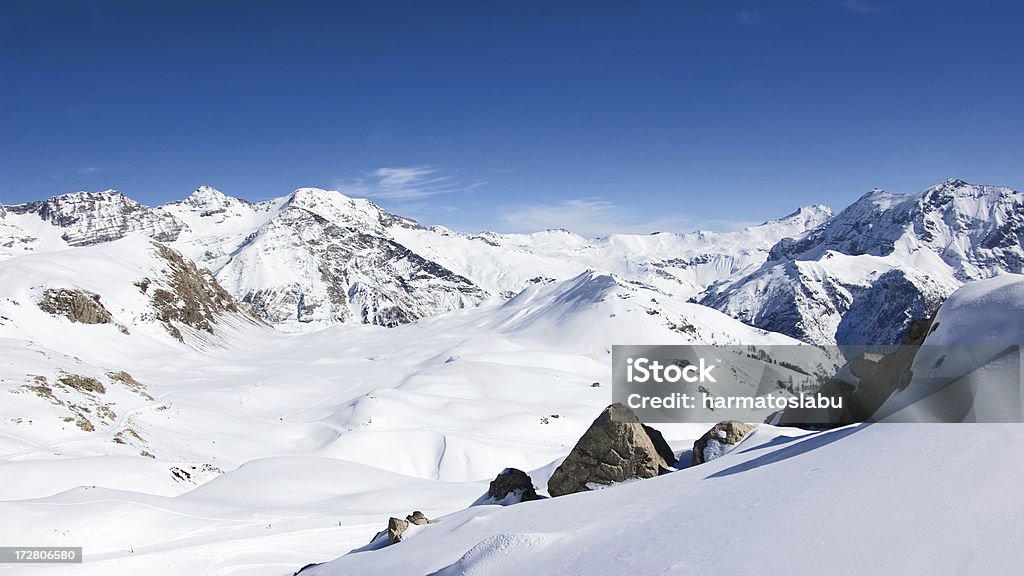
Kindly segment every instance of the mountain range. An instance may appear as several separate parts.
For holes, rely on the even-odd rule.
[[[894,343],[912,320],[932,312],[943,299],[965,282],[1024,269],[1024,195],[1006,187],[974,185],[953,178],[915,193],[899,195],[873,189],[837,215],[822,205],[805,206],[782,218],[733,232],[656,233],[588,239],[561,229],[528,234],[461,233],[391,214],[369,201],[308,187],[273,200],[253,204],[202,185],[184,200],[150,208],[113,191],[73,193],[19,205],[0,206],[0,258],[101,244],[135,233],[161,242],[210,271],[219,284],[261,319],[286,332],[306,332],[341,323],[364,323],[390,327],[493,300],[504,301],[533,284],[567,280],[589,270],[611,273],[620,281],[645,287],[664,297],[690,300],[719,310],[753,326],[819,344]]]
[[[589,239],[558,229],[531,234],[461,233],[392,215],[368,201],[307,188],[268,202],[250,203],[202,186],[185,200],[148,208],[114,191],[72,194],[0,209],[0,515],[0,541],[84,547],[85,564],[38,566],[38,574],[290,574],[310,563],[310,575],[408,573],[469,574],[605,572],[629,565],[669,573],[680,556],[659,553],[684,537],[668,528],[681,521],[700,547],[739,546],[759,556],[797,552],[829,522],[855,527],[879,550],[899,536],[913,553],[869,559],[868,572],[912,571],[937,541],[957,550],[956,532],[913,524],[951,492],[950,522],[987,522],[1012,535],[1012,474],[1000,469],[1023,445],[1013,425],[923,431],[928,425],[853,426],[822,433],[761,424],[741,446],[708,463],[633,483],[511,506],[478,505],[494,477],[510,466],[528,474],[543,497],[548,480],[611,400],[612,346],[624,344],[739,345],[750,354],[722,359],[724,379],[701,386],[723,397],[752,382],[751,360],[773,345],[774,369],[802,389],[839,369],[844,360],[808,343],[894,341],[903,325],[945,303],[931,323],[925,344],[1012,343],[1021,339],[1021,193],[951,180],[912,195],[871,192],[835,216],[825,206],[806,206],[778,220],[732,232],[661,233]],[[979,531],[962,544],[986,552],[976,559],[936,558],[925,567],[932,572],[958,561],[1005,573],[1015,559],[996,553],[1008,544]],[[403,517],[419,510],[435,524],[409,527],[402,545],[361,552],[391,516]],[[708,424],[659,424],[657,432],[675,461],[684,460]],[[740,554],[685,554],[689,567],[710,573],[749,569]],[[852,570],[863,570],[864,538],[840,538],[836,553]],[[819,573],[835,565],[803,558],[786,564],[798,574]],[[890,534],[878,531],[877,513],[901,509]],[[784,518],[796,538],[777,538],[777,519]],[[993,498],[960,497],[979,483]],[[710,419],[738,417],[719,410]]]

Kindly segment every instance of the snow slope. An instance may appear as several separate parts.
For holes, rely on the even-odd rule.
[[[535,283],[507,301],[492,301],[396,326],[338,325],[310,334],[282,334],[234,312],[217,312],[208,332],[171,320],[184,336],[179,342],[158,314],[152,294],[174,288],[175,262],[147,237],[130,234],[117,242],[13,257],[0,262],[0,488],[0,518],[0,541],[16,544],[85,546],[85,565],[15,567],[28,574],[288,574],[308,563],[341,558],[319,569],[323,574],[437,573],[616,573],[641,567],[659,572],[748,573],[772,560],[795,574],[848,571],[934,573],[950,563],[969,572],[1008,571],[1020,561],[1010,543],[1019,508],[1012,485],[1023,440],[1016,427],[867,426],[814,434],[765,426],[743,444],[710,464],[611,489],[507,507],[467,507],[486,491],[486,482],[507,466],[528,470],[542,490],[547,478],[609,399],[610,345],[642,342],[779,344],[795,342],[622,276],[589,270],[563,281]],[[115,323],[83,324],[42,311],[37,303],[47,288],[81,289],[97,294]],[[419,509],[439,522],[413,531],[400,546],[341,556],[365,544],[392,517]],[[996,280],[978,296],[966,288],[966,300],[1020,309],[1019,291]],[[659,426],[677,451],[685,451],[706,425]],[[810,547],[831,549],[830,556],[799,555]],[[78,416],[90,420],[92,431],[77,425]],[[209,281],[197,270],[191,284]]]
[[[603,490],[506,507],[480,506],[446,516],[397,545],[377,551],[351,554],[305,572],[310,576],[405,573],[447,575],[586,574],[752,574],[775,570],[798,576],[826,574],[997,574],[1015,571],[1024,556],[1017,545],[1020,500],[1013,485],[1024,451],[1024,433],[1019,426],[887,425],[864,426],[807,434],[762,425],[740,448],[709,463],[660,477]]]
[[[907,389],[895,392],[879,410],[879,416],[887,421],[1018,422],[1024,420],[1024,381],[1019,347],[1024,343],[1024,275],[1005,274],[967,284],[952,294],[939,310],[932,325],[932,330],[915,356],[911,369],[914,377]]]
[[[70,250],[25,255],[0,262],[0,395],[0,514],[23,521],[0,524],[1,541],[86,546],[88,563],[80,567],[40,567],[37,571],[170,574],[212,572],[286,573],[308,560],[325,560],[365,542],[397,508],[420,509],[435,517],[476,501],[494,474],[510,466],[532,471],[541,483],[609,400],[610,345],[648,339],[660,342],[733,341],[792,343],[791,339],[750,328],[717,312],[605,274],[587,272],[567,281],[534,286],[514,298],[390,328],[348,324],[305,335],[284,335],[230,312],[217,316],[210,333],[177,323],[185,337],[179,342],[156,315],[151,297],[159,286],[170,289],[170,263],[148,238],[130,235],[118,241]],[[40,294],[55,287],[96,293],[114,322],[84,325],[39,309]],[[696,438],[701,428],[681,426],[676,434]],[[100,386],[83,386],[68,375],[95,380]]]

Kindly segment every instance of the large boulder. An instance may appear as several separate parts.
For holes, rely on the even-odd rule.
[[[797,408],[787,409],[765,421],[782,426],[819,427],[841,426],[869,420],[874,417],[877,411],[894,392],[905,389],[913,378],[911,367],[917,353],[928,334],[933,330],[933,316],[913,321],[902,336],[899,344],[888,354],[863,353],[853,358],[834,376],[823,384],[818,393],[826,397],[841,399],[843,408]]]
[[[530,476],[521,470],[513,468],[507,468],[497,475],[490,483],[487,496],[489,500],[498,503],[509,504],[540,499]]]
[[[548,492],[555,497],[587,490],[628,480],[654,477],[672,466],[676,462],[671,449],[660,435],[647,431],[658,432],[643,425],[629,408],[619,402],[607,407],[594,421],[559,467],[554,472],[548,482]]]
[[[696,441],[694,442],[692,454],[692,465],[698,465],[722,455],[733,446],[737,444],[748,434],[753,430],[753,426],[742,422],[729,420],[720,422],[713,427]]]

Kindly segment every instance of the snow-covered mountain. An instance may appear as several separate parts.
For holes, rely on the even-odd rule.
[[[390,230],[394,237],[417,252],[465,276],[493,294],[514,294],[534,282],[550,279],[566,279],[589,269],[606,271],[647,284],[665,293],[686,298],[692,297],[714,282],[750,271],[765,261],[769,249],[780,239],[800,234],[826,221],[833,214],[826,206],[815,205],[802,208],[783,218],[734,232],[697,231],[685,234],[657,233],[646,235],[615,234],[605,238],[587,239],[566,230],[551,230],[530,234],[501,234],[486,232],[474,235],[455,232],[442,228],[401,227]]]
[[[183,238],[180,245],[214,270],[221,283],[270,322],[282,328],[296,330],[304,326],[322,328],[336,323],[351,322],[393,326],[442,312],[479,304],[488,295],[468,280],[416,254],[392,239],[387,230],[394,226],[417,226],[414,222],[390,215],[367,200],[351,199],[335,192],[307,188],[298,190],[285,199],[252,206],[202,188],[185,202],[160,208],[192,223],[193,230],[219,229],[223,233],[214,238],[194,233]]]
[[[898,195],[875,189],[825,223],[799,237],[783,239],[771,249],[768,261],[755,271],[740,278],[722,281],[709,289],[702,302],[756,326],[813,342],[850,344],[895,342],[911,321],[932,312],[943,299],[965,282],[1008,272],[1020,273],[1024,268],[1024,195],[1006,187],[973,185],[951,179],[917,193]]]
[[[211,270],[222,285],[274,326],[287,331],[308,331],[347,322],[392,326],[459,308],[475,306],[489,298],[507,299],[532,284],[568,279],[588,270],[603,270],[647,285],[665,294],[689,299],[712,283],[753,270],[764,261],[769,249],[783,238],[801,233],[827,220],[832,213],[823,206],[807,206],[782,219],[730,233],[700,231],[687,234],[616,235],[592,241],[566,231],[554,230],[532,234],[463,234],[439,227],[425,228],[411,220],[388,213],[367,200],[349,198],[336,192],[304,187],[282,198],[252,204],[203,185],[185,199],[155,208],[145,207],[114,191],[70,194],[40,202],[11,207],[0,219],[0,258],[98,243],[136,232],[164,242]]]
[[[85,246],[119,239],[131,232],[138,232],[160,241],[174,241],[186,226],[182,222],[171,216],[143,205],[114,190],[100,192],[80,192],[56,196],[44,202],[35,202],[7,207],[7,211],[16,214],[34,214],[62,230],[61,238],[70,246]]]
[[[184,200],[149,209],[114,191],[70,194],[35,203],[7,207],[0,217],[0,258],[109,241],[134,231],[164,242],[210,270],[223,287],[278,329],[302,333],[341,323],[363,323],[392,326],[495,299],[504,300],[533,285],[568,279],[593,269],[645,286],[665,297],[694,299],[752,325],[815,343],[885,343],[894,341],[913,319],[926,315],[963,282],[1024,268],[1022,194],[1011,189],[949,180],[915,194],[898,195],[875,189],[835,216],[824,206],[807,206],[781,219],[733,232],[660,233],[588,239],[560,229],[531,234],[461,233],[441,227],[426,227],[386,211],[367,200],[349,198],[337,192],[306,188],[270,201],[251,204],[204,185]]]
[[[699,548],[742,546],[758,557],[797,547],[837,519],[843,527],[875,517],[879,468],[899,473],[882,505],[905,512],[894,530],[912,552],[851,565],[858,569],[905,568],[938,541],[946,551],[1004,549],[1010,544],[975,534],[957,542],[951,530],[914,531],[913,519],[934,511],[935,501],[986,471],[987,490],[1010,495],[1019,438],[1005,427],[920,433],[922,426],[860,426],[818,434],[763,425],[739,448],[708,464],[637,483],[508,507],[474,506],[495,474],[511,466],[528,472],[539,491],[599,412],[610,403],[611,347],[616,344],[797,344],[792,337],[755,327],[689,299],[705,287],[757,274],[771,252],[829,230],[828,211],[813,206],[777,221],[731,233],[660,234],[589,240],[558,230],[529,235],[465,234],[421,226],[340,194],[307,188],[270,202],[248,203],[203,187],[186,200],[146,211],[150,222],[177,222],[175,239],[155,240],[167,230],[152,226],[120,232],[120,239],[73,246],[89,228],[89,217],[66,226],[25,208],[0,210],[0,396],[0,517],[22,520],[0,524],[0,541],[85,547],[85,564],[32,567],[38,574],[288,574],[311,562],[327,562],[308,574],[434,573],[572,572],[617,573],[638,567],[661,573],[687,567],[711,573],[749,568],[738,554],[697,554],[661,528],[669,522],[721,519],[697,530]],[[1009,275],[963,288],[940,313],[933,337],[947,340],[967,328],[990,339],[1019,338],[1021,277]],[[1012,501],[964,498],[945,510],[951,524],[991,525],[1008,534]],[[368,542],[388,518],[420,509],[436,523],[411,529],[400,546],[345,555]],[[831,254],[861,268],[883,260],[903,274],[911,262],[947,262],[923,247],[904,259],[897,241],[891,253]],[[1016,253],[1008,244],[980,253],[962,243],[965,262],[989,275]],[[658,425],[671,449],[683,454],[707,425]],[[296,306],[278,324],[325,327],[312,333],[284,334],[250,316],[246,300],[267,315]],[[781,517],[794,521],[796,541],[771,537]],[[862,553],[864,539],[851,538],[835,551],[840,559]],[[985,569],[1007,569],[1004,555],[965,560]],[[807,574],[834,566],[831,560],[788,565]],[[406,315],[396,327],[387,325],[384,302]],[[309,293],[318,304],[303,317],[297,307]],[[949,236],[958,240],[982,225],[967,223]],[[865,524],[875,546],[892,542]],[[899,301],[875,315],[905,313]],[[990,204],[973,213],[1004,215]],[[107,214],[110,207],[97,205],[83,214]],[[332,300],[332,286],[344,291],[345,300]],[[724,383],[707,384],[713,393],[725,393]],[[96,202],[123,202],[111,193]]]

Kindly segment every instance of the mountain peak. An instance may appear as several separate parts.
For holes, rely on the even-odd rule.
[[[336,203],[340,201],[345,201],[352,202],[351,198],[336,190],[329,190],[313,187],[299,187],[290,196],[290,201],[309,202],[321,202]]]
[[[164,214],[131,199],[113,188],[98,192],[83,191],[54,196],[45,202],[26,205],[41,218],[64,230],[62,237],[70,246],[81,246],[106,242],[120,238],[131,232],[137,232],[162,242],[175,240],[186,227],[184,223],[169,214]]]
[[[796,220],[819,220],[822,222],[835,215],[831,208],[823,204],[812,204],[799,207],[793,212],[779,219],[779,221]]]
[[[185,200],[186,203],[197,208],[206,209],[222,209],[226,206],[240,201],[237,199],[226,195],[211,186],[205,185],[201,185],[191,194]]]

